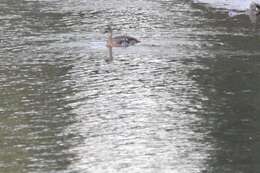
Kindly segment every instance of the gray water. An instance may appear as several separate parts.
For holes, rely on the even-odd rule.
[[[260,40],[259,25],[253,25],[245,14],[229,19],[226,9],[215,9],[204,4],[195,4],[190,1],[172,0],[124,0],[120,1],[88,0],[0,0],[0,154],[0,173],[7,173],[139,173],[258,173],[260,169],[260,51],[259,46]],[[107,35],[102,32],[108,24],[113,26],[115,34],[128,34],[142,41],[134,47],[113,49],[113,60],[107,61],[109,53],[105,45]]]

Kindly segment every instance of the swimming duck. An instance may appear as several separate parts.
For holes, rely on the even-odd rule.
[[[109,47],[126,47],[139,43],[140,41],[135,38],[129,36],[123,35],[125,36],[120,36],[112,37],[112,29],[109,25],[108,28],[104,32],[109,34],[106,46]]]
[[[260,13],[260,5],[255,2],[253,2],[250,4],[250,8],[249,8],[252,13],[256,15],[259,15]]]
[[[257,20],[257,16],[259,16],[260,14],[260,6],[259,4],[255,2],[251,2],[247,10],[243,11],[230,10],[229,12],[229,16],[232,17],[239,15],[245,14],[248,15],[251,21],[251,22],[255,24]]]

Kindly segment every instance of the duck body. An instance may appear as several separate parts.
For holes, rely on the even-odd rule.
[[[260,15],[260,5],[258,3],[254,2],[253,1],[250,5],[250,6],[249,10],[252,11],[250,12],[256,15]]]
[[[140,41],[133,37],[124,35],[125,36],[117,36],[113,37],[112,34],[112,30],[110,26],[106,32],[110,33],[109,34],[109,35],[106,46],[109,47],[126,47],[134,45],[138,43],[140,43]]]
[[[140,41],[133,37],[127,36],[115,36],[117,37],[113,37],[107,41],[107,47],[126,47],[134,45],[138,43],[140,43]]]

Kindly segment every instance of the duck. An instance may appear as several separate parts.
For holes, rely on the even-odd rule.
[[[257,3],[253,1],[253,2],[250,3],[248,8],[244,11],[230,10],[228,13],[230,17],[234,17],[238,15],[242,15],[244,14],[248,15],[251,22],[255,24],[257,20],[257,18],[260,14],[260,4]]]
[[[260,15],[260,5],[259,4],[255,2],[251,2],[249,9],[251,12],[252,13],[255,15]]]
[[[108,33],[108,38],[106,46],[109,48],[116,47],[126,47],[134,45],[138,43],[139,43],[141,42],[137,39],[133,37],[129,36],[126,35],[113,37],[112,34],[112,30],[111,26],[108,26],[106,30],[105,29],[105,33]]]

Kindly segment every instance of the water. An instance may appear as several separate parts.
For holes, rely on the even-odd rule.
[[[260,90],[259,86],[260,74],[259,26],[252,24],[246,14],[230,18],[227,9],[209,3],[193,3],[189,1],[126,0],[120,1],[113,0],[109,1],[65,0],[61,1],[41,0],[37,1],[31,0],[1,0],[0,5],[0,118],[0,173],[52,173],[125,172],[138,173],[142,172],[183,173],[255,173],[259,172],[260,152],[260,121],[259,114]],[[114,32],[120,34],[126,33],[141,40],[141,44],[127,48],[113,48],[113,60],[107,61],[109,52],[105,46],[106,36],[103,32],[107,24],[113,24]]]

